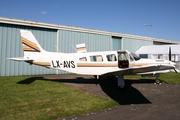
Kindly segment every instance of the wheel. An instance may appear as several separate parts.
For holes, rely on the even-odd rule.
[[[161,83],[160,79],[157,79],[155,80],[156,84],[160,84]]]

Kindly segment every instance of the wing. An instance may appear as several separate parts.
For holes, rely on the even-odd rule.
[[[163,65],[163,64],[159,65],[152,65],[138,66],[128,68],[122,69],[124,68],[120,68],[119,70],[108,72],[110,73],[104,73],[107,74],[112,74],[119,75],[132,74],[143,73],[154,72],[166,70],[175,69],[175,66],[166,64]]]
[[[155,71],[149,72],[137,73],[138,75],[147,76],[155,76],[157,74],[161,74],[166,73],[171,71],[169,70],[164,70],[160,71]]]

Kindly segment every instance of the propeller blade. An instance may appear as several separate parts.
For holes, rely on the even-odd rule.
[[[174,71],[177,73],[178,73],[175,68],[174,67]]]
[[[171,47],[169,47],[169,61],[171,61]]]

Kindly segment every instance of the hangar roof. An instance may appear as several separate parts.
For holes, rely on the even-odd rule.
[[[169,48],[171,48],[171,53],[174,54],[180,54],[180,45],[152,45],[148,46],[143,46],[136,51],[135,53],[138,54],[169,54]]]
[[[160,42],[174,44],[180,44],[180,42],[177,41],[167,40],[155,38],[146,37],[142,36],[134,35],[119,33],[103,31],[99,30],[95,30],[83,28],[67,26],[56,24],[44,23],[42,22],[22,20],[17,19],[7,18],[0,17],[0,23],[12,24],[19,25],[31,26],[38,27],[54,29],[59,29],[75,31],[85,32],[97,34],[109,35],[111,36],[122,37],[136,39],[148,40],[149,41]]]

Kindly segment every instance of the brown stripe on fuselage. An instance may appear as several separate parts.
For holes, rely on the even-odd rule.
[[[118,66],[117,63],[77,63],[77,67],[117,67]]]
[[[50,67],[51,66],[50,62],[33,62],[33,64],[46,67]]]
[[[40,50],[38,46],[34,43],[22,37],[21,36],[22,43],[27,46],[33,49],[34,49],[34,51],[40,52]]]

